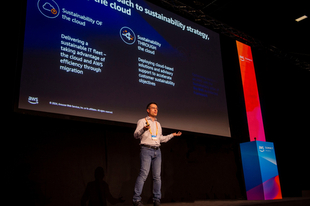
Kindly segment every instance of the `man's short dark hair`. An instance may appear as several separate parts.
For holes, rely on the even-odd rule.
[[[152,104],[156,104],[154,105],[158,106],[157,103],[153,102],[150,102],[146,107],[146,109],[149,109],[149,106]]]

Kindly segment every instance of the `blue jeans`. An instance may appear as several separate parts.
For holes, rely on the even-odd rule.
[[[134,192],[133,201],[141,201],[141,195],[143,188],[145,180],[146,180],[150,170],[150,169],[152,165],[153,185],[153,200],[160,200],[161,198],[161,175],[160,177],[161,171],[161,151],[160,149],[156,150],[154,149],[141,146],[140,161],[141,161],[140,172],[135,184]]]

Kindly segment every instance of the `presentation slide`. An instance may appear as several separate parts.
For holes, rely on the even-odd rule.
[[[225,92],[219,34],[146,1],[134,0],[28,0],[26,14],[19,100],[18,108],[28,110],[136,124],[139,119],[147,115],[145,107],[151,101],[157,102],[159,110],[158,119],[164,128],[230,137],[230,131]]]

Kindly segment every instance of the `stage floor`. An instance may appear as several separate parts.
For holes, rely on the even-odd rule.
[[[293,198],[284,198],[280,200],[212,200],[200,201],[190,202],[170,203],[162,203],[161,206],[240,206],[259,206],[263,205],[270,206],[310,206],[310,197],[305,198],[301,197],[295,197]],[[153,204],[146,204],[146,206],[150,206]]]

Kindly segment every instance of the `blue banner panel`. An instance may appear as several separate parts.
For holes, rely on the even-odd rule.
[[[253,142],[241,143],[240,146],[242,160],[243,170],[248,200],[257,200],[278,199],[282,199],[282,197],[279,179],[276,159],[274,149],[274,144],[270,142],[254,141]]]

